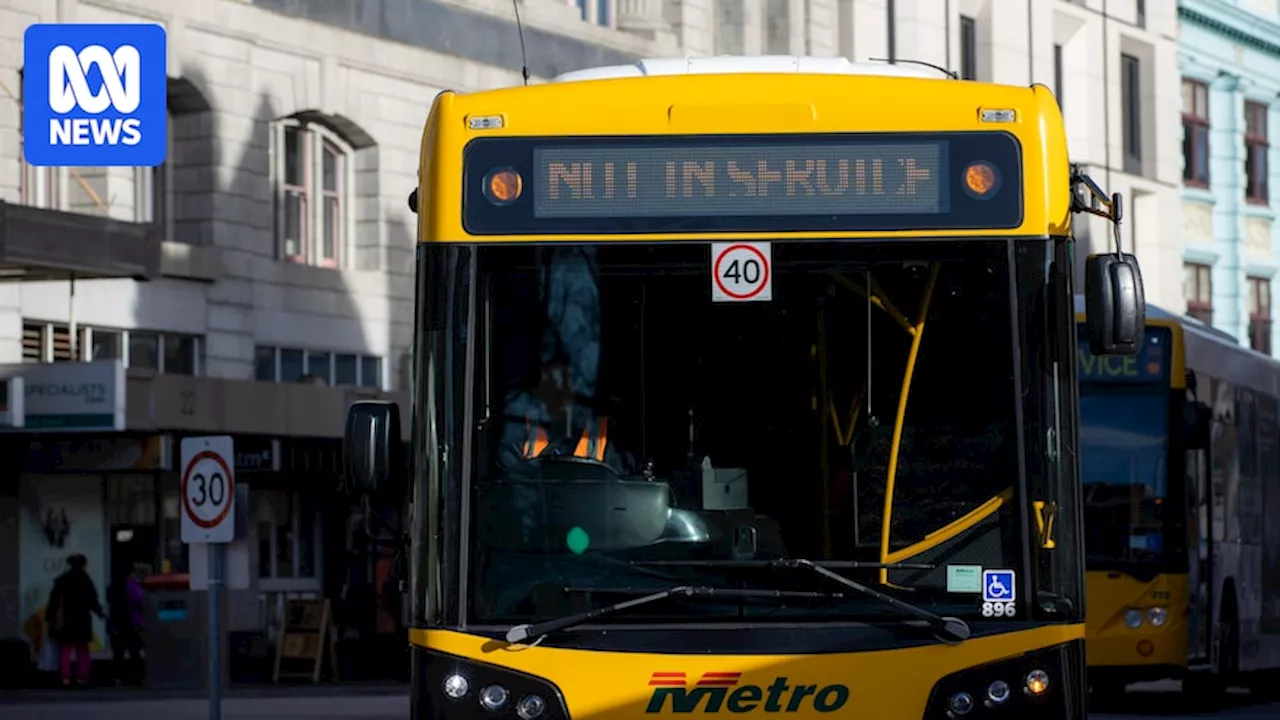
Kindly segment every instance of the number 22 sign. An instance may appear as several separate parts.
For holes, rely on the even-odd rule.
[[[771,301],[772,294],[771,244],[766,242],[717,242],[711,244],[712,254],[711,272],[712,280],[712,300],[718,302]]]

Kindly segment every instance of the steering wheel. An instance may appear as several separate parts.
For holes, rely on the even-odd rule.
[[[553,464],[570,464],[596,468],[605,470],[615,476],[620,476],[618,470],[604,462],[592,458],[588,458],[571,455],[543,454],[530,460]]]

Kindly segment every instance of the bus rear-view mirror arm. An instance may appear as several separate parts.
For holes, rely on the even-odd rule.
[[[1123,252],[1120,229],[1123,213],[1123,199],[1120,193],[1108,194],[1076,164],[1071,169],[1071,209],[1073,213],[1086,213],[1106,219],[1111,225],[1114,248],[1109,252],[1091,254],[1086,258],[1084,278],[1085,286],[1086,324],[1091,352],[1095,355],[1135,355],[1141,349],[1145,336],[1145,292],[1139,264],[1135,255]]]

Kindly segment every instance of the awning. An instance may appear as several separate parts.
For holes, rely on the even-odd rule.
[[[161,257],[161,230],[159,225],[121,221],[99,216],[73,213],[0,202],[0,280],[38,280],[65,279],[74,276],[81,279],[124,278],[148,279],[158,275]]]

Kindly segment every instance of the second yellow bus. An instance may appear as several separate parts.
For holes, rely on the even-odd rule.
[[[1087,563],[1088,635],[1087,653],[1091,685],[1098,695],[1112,695],[1137,681],[1184,678],[1188,691],[1198,697],[1220,696],[1226,685],[1250,681],[1256,671],[1280,668],[1280,533],[1263,520],[1280,514],[1280,362],[1239,345],[1234,338],[1196,320],[1149,306],[1144,348],[1132,357],[1093,357],[1083,343],[1079,350],[1081,447]],[[1081,332],[1085,333],[1083,302],[1077,301]]]

